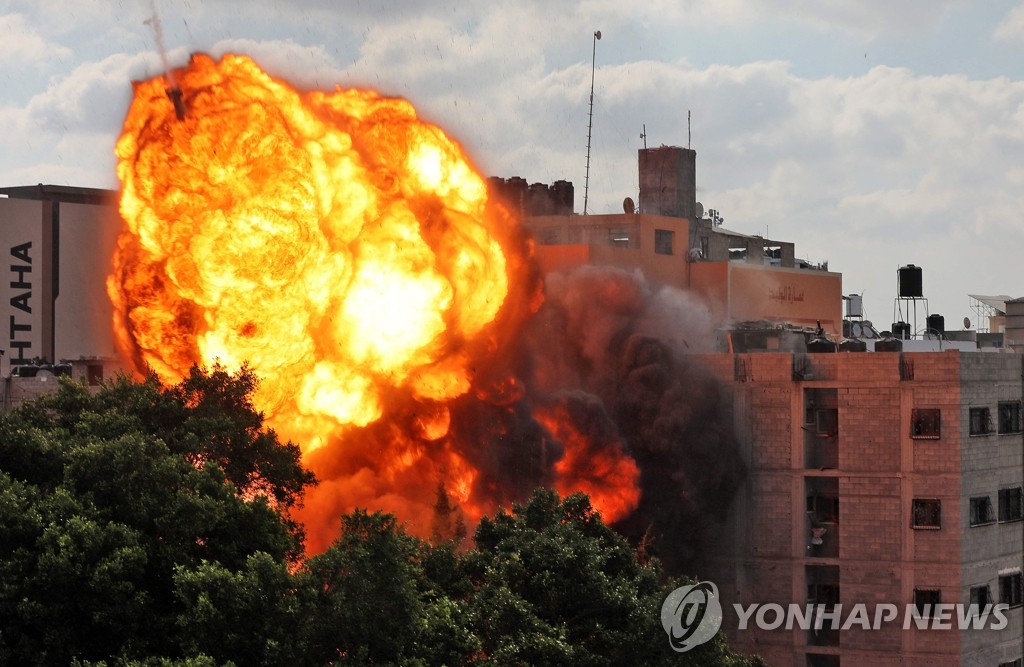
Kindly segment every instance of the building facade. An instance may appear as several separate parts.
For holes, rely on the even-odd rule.
[[[769,664],[790,667],[920,665],[1012,665],[1024,655],[1024,621],[1022,604],[1024,445],[1021,417],[1022,355],[950,350],[918,353],[882,352],[815,354],[754,353],[705,355],[703,361],[732,391],[734,416],[749,468],[748,478],[732,509],[732,519],[708,564],[707,578],[718,582],[727,612],[725,626],[736,649],[759,653]],[[839,605],[840,628],[858,604],[871,612],[872,628],[856,624],[835,631],[828,617],[820,630],[762,629],[751,623],[741,632],[733,603],[748,608],[753,604]],[[1008,604],[1005,627],[960,630],[957,610],[943,620],[938,604],[985,605]],[[898,617],[874,627],[874,615],[881,605],[895,605]]]

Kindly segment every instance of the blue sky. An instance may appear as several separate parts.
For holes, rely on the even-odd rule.
[[[273,0],[49,0],[0,4],[0,186],[48,183],[115,188],[113,146],[131,94],[130,81],[161,73],[154,32],[145,22],[157,9],[171,65],[182,65],[192,51],[247,53],[271,72],[304,87],[367,86],[407,98],[466,147],[483,173],[547,182],[565,178],[577,186],[577,211],[582,209],[592,33],[599,28],[589,210],[617,213],[625,196],[637,197],[636,154],[645,124],[648,145],[687,145],[687,111],[692,112],[692,147],[698,151],[698,199],[721,212],[729,229],[797,242],[797,255],[844,273],[844,292],[864,292],[867,316],[886,329],[891,321],[899,265],[921,265],[931,312],[944,314],[948,327],[970,316],[968,293],[1024,294],[1018,260],[1024,247],[1024,6],[1017,0],[902,0],[898,2],[839,0],[651,0],[636,8],[614,0],[567,2],[462,0],[458,2]]]

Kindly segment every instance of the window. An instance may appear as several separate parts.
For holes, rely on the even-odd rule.
[[[1024,667],[1024,658],[1018,658],[1018,659],[1006,662],[999,663],[999,667]]]
[[[816,605],[820,604],[830,608],[834,605],[840,605],[839,566],[823,566],[815,565],[805,567],[805,575],[807,586],[807,603]]]
[[[817,435],[829,437],[833,437],[837,435],[838,431],[838,409],[818,409],[815,413],[815,428]]]
[[[630,247],[630,235],[628,231],[620,229],[609,229],[608,234],[609,244],[616,247]]]
[[[912,502],[912,527],[916,529],[937,529],[941,527],[941,501],[937,499],[914,499]]]
[[[918,617],[925,618],[930,617],[933,611],[937,605],[941,604],[941,592],[937,589],[914,589],[914,598],[913,602],[915,609],[915,613]]]
[[[913,409],[911,417],[911,438],[940,438],[940,423],[941,421],[939,409]]]
[[[828,609],[840,603],[840,588],[838,584],[833,584],[818,583],[814,584],[808,584],[808,603],[814,605],[825,605]]]
[[[976,408],[970,408],[969,413],[970,435],[984,435],[992,432],[990,412],[989,407],[980,407]]]
[[[839,515],[839,498],[835,496],[829,496],[818,495],[807,497],[807,512],[815,522],[838,523]]]
[[[994,602],[991,596],[989,585],[983,585],[970,588],[970,604],[972,613],[984,613]]]
[[[992,509],[992,505],[990,497],[986,496],[974,497],[970,498],[970,526],[976,526],[983,525],[995,522],[995,518]]]
[[[101,384],[103,380],[103,366],[91,364],[87,366],[87,381],[89,386],[96,386]]]
[[[673,253],[673,240],[674,232],[669,230],[665,230],[655,229],[655,254],[672,255]]]
[[[840,667],[840,656],[836,655],[818,654],[807,653],[806,656],[806,667]]]
[[[1022,506],[1022,487],[1011,487],[1013,488],[1002,489],[998,491],[999,519],[1000,522],[1005,522],[1020,521],[1024,516],[1024,506]]]
[[[999,577],[1000,603],[1013,607],[1021,606],[1024,602],[1024,587],[1022,587],[1022,576],[1020,571],[1005,575]]]
[[[1021,403],[1018,401],[1010,401],[1008,402],[1000,402],[998,406],[998,430],[1000,434],[1015,433],[1022,433]]]

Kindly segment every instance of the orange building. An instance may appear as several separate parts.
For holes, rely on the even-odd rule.
[[[765,321],[814,328],[819,324],[828,333],[837,336],[842,332],[842,274],[827,271],[827,266],[812,266],[795,258],[794,244],[723,230],[715,217],[705,218],[700,203],[678,204],[678,210],[693,210],[698,214],[691,218],[676,217],[656,212],[635,212],[627,200],[624,213],[609,215],[526,215],[523,222],[537,241],[536,255],[543,273],[564,272],[583,265],[603,265],[640,270],[651,282],[690,291],[703,299],[715,319],[724,326],[746,321]],[[695,189],[677,188],[672,191],[691,201]],[[675,148],[692,158],[694,152]]]

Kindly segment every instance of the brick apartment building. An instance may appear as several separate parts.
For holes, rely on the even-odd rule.
[[[771,665],[809,667],[915,665],[1017,665],[1024,647],[1021,573],[1024,557],[1024,524],[1022,520],[1022,355],[948,350],[943,352],[759,353],[704,355],[703,362],[732,389],[734,420],[750,466],[748,481],[736,500],[728,529],[705,576],[719,583],[725,606],[766,602],[858,605],[897,604],[901,617],[875,631],[856,627],[839,631],[760,630],[752,625],[739,633],[735,617],[723,624],[737,649],[760,653]],[[1005,629],[957,630],[903,629],[906,604],[933,605],[942,603],[1009,604]]]
[[[700,576],[718,584],[726,614],[723,626],[737,650],[760,653],[771,665],[790,667],[984,665],[994,667],[1021,667],[1024,656],[1024,520],[1024,440],[1021,411],[1024,355],[970,341],[861,339],[848,347],[835,344],[843,332],[841,275],[797,260],[792,244],[727,231],[695,201],[695,153],[684,148],[664,147],[640,151],[640,208],[626,200],[623,215],[573,216],[562,207],[536,207],[541,186],[530,185],[531,198],[516,199],[537,242],[537,254],[544,271],[563,271],[586,263],[640,269],[650,280],[700,294],[725,333],[722,351],[699,358],[731,390],[733,419],[749,473],[715,545],[707,544],[708,562]],[[875,630],[739,629],[731,604],[853,605],[897,605],[901,617]],[[937,604],[1009,604],[1004,629],[927,629]],[[807,353],[812,329],[823,329],[832,342]],[[920,610],[908,629],[902,627],[907,606]],[[564,200],[566,184],[558,184],[558,199]]]

